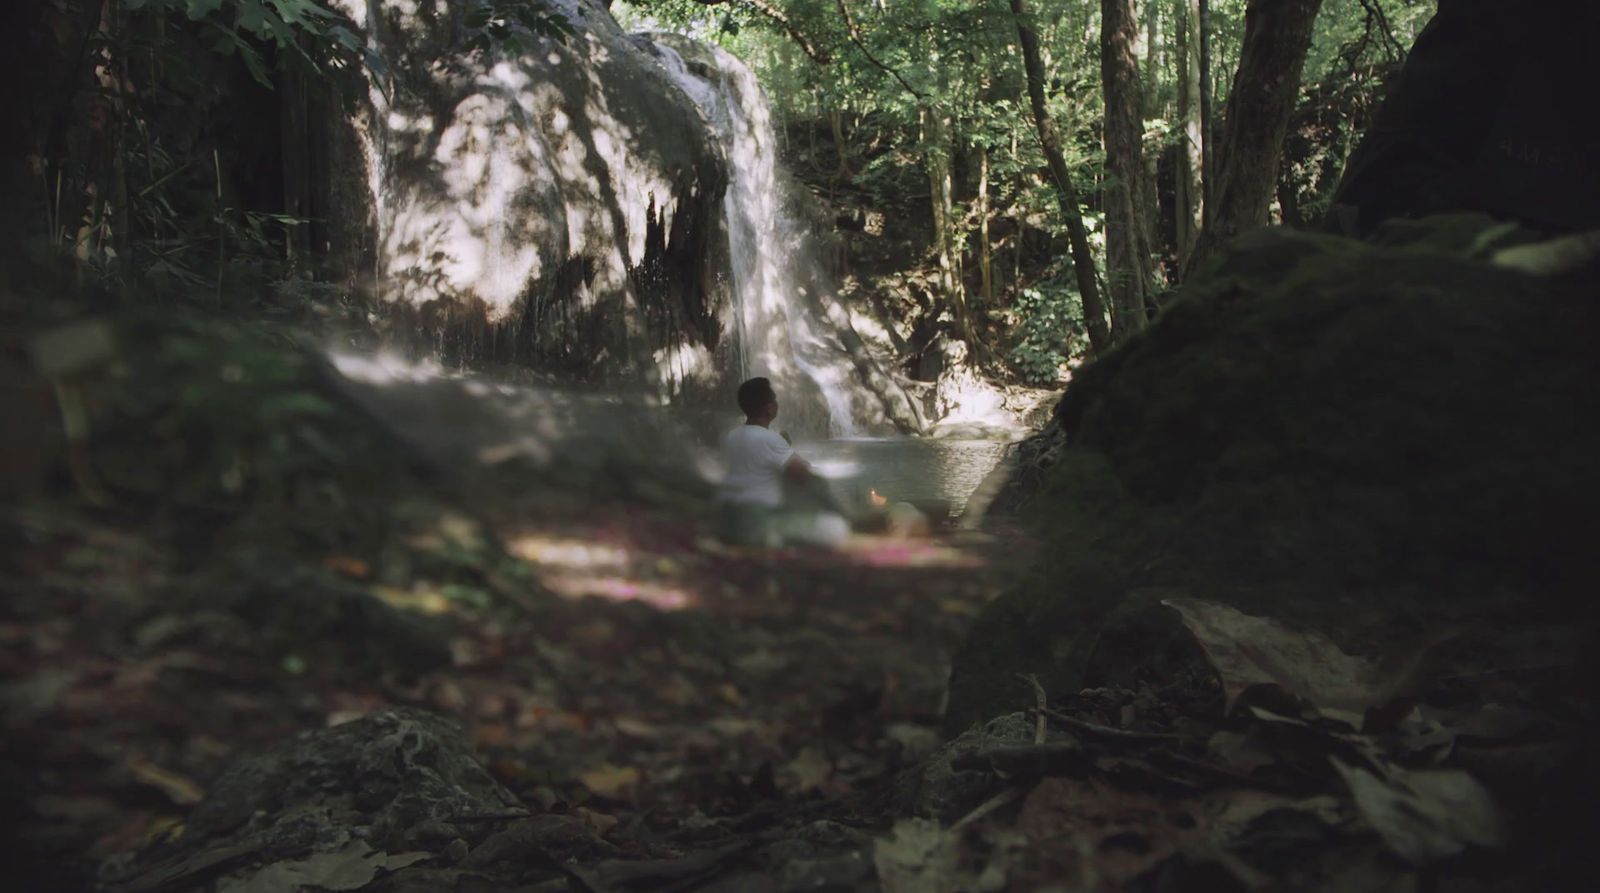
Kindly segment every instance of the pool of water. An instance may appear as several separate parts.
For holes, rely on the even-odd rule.
[[[842,439],[797,444],[797,449],[832,486],[843,499],[862,500],[870,488],[892,502],[906,501],[921,507],[945,506],[951,516],[959,515],[973,493],[1000,461],[1008,445],[1005,441],[902,438]]]

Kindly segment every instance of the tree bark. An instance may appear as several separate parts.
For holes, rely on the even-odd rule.
[[[1111,346],[1111,338],[1098,288],[1093,257],[1082,218],[1078,197],[1065,162],[1058,131],[1046,104],[1044,88],[1045,80],[1037,36],[1029,23],[1025,0],[1009,0],[1022,50],[1030,103],[1043,152],[1056,186],[1060,211],[1068,229],[1070,248],[1092,350],[1099,354]]]
[[[309,114],[309,90],[304,74],[293,59],[284,66],[278,85],[281,125],[281,154],[283,185],[283,208],[286,216],[308,221],[299,225],[288,225],[285,232],[285,257],[290,266],[302,265],[309,258],[311,249],[311,226],[309,219],[312,215],[311,144]]]
[[[1146,325],[1145,301],[1150,281],[1149,242],[1144,211],[1141,98],[1139,68],[1135,50],[1139,29],[1131,0],[1102,0],[1101,65],[1105,109],[1103,137],[1108,181],[1104,193],[1107,240],[1107,274],[1112,314],[1112,341],[1120,342]]]
[[[1311,41],[1313,25],[1322,0],[1251,0],[1246,17],[1246,30],[1230,95],[1216,171],[1215,212],[1203,233],[1193,262],[1200,262],[1210,252],[1239,233],[1266,225],[1277,177],[1283,141],[1298,94],[1301,72]]]
[[[1199,110],[1202,137],[1200,162],[1202,191],[1201,202],[1204,228],[1211,224],[1215,211],[1215,170],[1216,146],[1214,128],[1212,78],[1212,66],[1210,32],[1210,0],[1195,0],[1198,50]]]
[[[979,175],[977,187],[976,209],[979,220],[979,244],[980,292],[983,298],[985,308],[994,308],[994,294],[992,248],[990,234],[990,210],[988,192],[989,166],[989,152],[987,146],[979,146]]]
[[[1146,23],[1144,61],[1142,116],[1147,119],[1161,118],[1161,110],[1158,106],[1161,96],[1158,87],[1160,76],[1164,66],[1164,57],[1160,18],[1160,3],[1156,0],[1144,0],[1142,8]]]
[[[956,246],[951,169],[951,151],[948,121],[940,110],[929,106],[923,106],[925,168],[930,186],[936,260],[938,269],[940,297],[948,304],[959,336],[975,351],[980,348],[967,311],[964,291],[964,278],[961,268],[961,254]]]
[[[1204,222],[1204,185],[1202,172],[1205,142],[1201,108],[1202,72],[1198,44],[1200,0],[1177,0],[1178,116],[1183,135],[1180,144],[1180,164],[1175,181],[1175,222],[1177,266],[1181,271],[1186,265]]]

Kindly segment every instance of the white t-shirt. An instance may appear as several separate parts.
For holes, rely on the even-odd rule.
[[[793,448],[777,433],[765,427],[746,424],[730,432],[724,440],[723,453],[726,470],[720,493],[722,499],[728,502],[776,507],[782,504],[782,469],[794,454]]]

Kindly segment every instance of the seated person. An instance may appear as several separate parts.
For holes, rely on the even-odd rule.
[[[849,535],[849,523],[838,512],[802,508],[785,502],[785,483],[815,489],[825,502],[832,503],[824,482],[794,450],[786,436],[772,431],[770,427],[778,412],[778,399],[769,379],[760,376],[744,382],[738,389],[737,402],[746,416],[745,423],[728,434],[722,444],[726,475],[719,492],[719,537],[733,545],[782,546],[800,544],[836,547]]]

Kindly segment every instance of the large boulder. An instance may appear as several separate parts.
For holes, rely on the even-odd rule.
[[[643,41],[624,33],[602,4],[588,0],[534,0],[520,13],[571,29],[566,37],[536,35],[513,23],[516,40],[490,39],[471,19],[471,4],[342,1],[336,5],[362,25],[393,76],[373,84],[356,117],[356,142],[366,163],[377,295],[396,312],[397,328],[463,358],[515,360],[588,377],[621,376],[679,382],[720,366],[729,304],[718,274],[726,268],[726,241],[720,217],[727,168],[717,138]]]
[[[1488,662],[1506,624],[1558,623],[1584,628],[1600,576],[1594,507],[1600,498],[1600,356],[1592,347],[1600,317],[1595,266],[1559,277],[1531,275],[1490,259],[1520,234],[1471,216],[1395,223],[1374,243],[1273,229],[1244,237],[1179,296],[1148,331],[1079,373],[1057,410],[1055,441],[1034,458],[1035,493],[1008,497],[1043,541],[1039,559],[1022,585],[992,603],[979,618],[953,665],[947,731],[1028,705],[1032,695],[1015,674],[1034,673],[1053,694],[1093,685],[1161,681],[1197,655],[1164,598],[1197,596],[1318,627],[1353,648],[1398,646],[1450,620],[1478,630],[1473,660]]]

